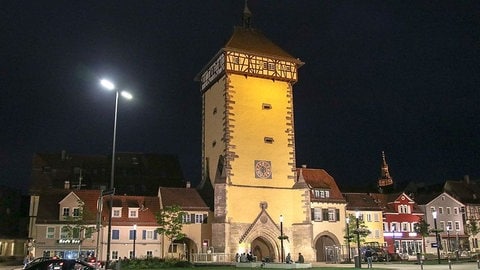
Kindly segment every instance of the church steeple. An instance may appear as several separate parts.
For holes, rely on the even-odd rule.
[[[248,0],[245,0],[245,5],[243,15],[243,27],[246,29],[251,28],[251,22],[252,14],[248,7]]]
[[[378,188],[380,192],[381,193],[385,193],[393,190],[393,180],[391,176],[390,176],[388,164],[387,165],[385,154],[383,150],[382,153],[382,159],[381,174],[379,179],[378,180]]]

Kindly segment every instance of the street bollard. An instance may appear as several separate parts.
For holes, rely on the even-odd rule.
[[[423,260],[420,261],[421,270],[423,270]]]
[[[452,269],[451,266],[451,260],[450,259],[448,260],[449,268],[451,270]]]
[[[477,260],[477,269],[480,269],[480,260]]]

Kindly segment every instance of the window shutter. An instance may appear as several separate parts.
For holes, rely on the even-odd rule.
[[[203,214],[203,223],[207,223],[207,214]]]
[[[142,239],[145,240],[146,238],[146,230],[142,230]]]
[[[340,219],[340,214],[339,209],[336,209],[335,212],[335,221],[339,221]]]
[[[311,208],[311,220],[314,221],[315,220],[314,213],[314,208]]]
[[[158,236],[157,230],[154,230],[154,236],[153,236],[156,241],[158,238],[157,234]]]
[[[190,222],[191,223],[195,223],[195,214],[191,214],[190,219],[191,217]]]
[[[323,221],[327,221],[329,220],[328,213],[328,209],[322,209],[322,219]]]

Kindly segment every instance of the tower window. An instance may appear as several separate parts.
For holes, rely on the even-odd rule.
[[[275,140],[271,137],[264,137],[264,142],[267,143],[272,144],[274,141]]]
[[[217,108],[215,106],[213,110],[213,114],[214,116],[217,112]]]
[[[212,143],[212,147],[215,147],[216,145],[216,141],[215,139]]]
[[[263,103],[262,105],[262,109],[264,110],[268,110],[272,109],[272,105],[267,103]]]

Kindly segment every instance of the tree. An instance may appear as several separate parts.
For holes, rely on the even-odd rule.
[[[423,248],[423,253],[427,252],[426,251],[425,242],[425,237],[429,236],[430,232],[429,226],[430,226],[422,217],[417,224],[416,222],[414,226],[414,231],[422,236]]]
[[[467,235],[468,233],[471,237],[472,235],[472,247],[475,247],[475,236],[480,232],[480,228],[478,225],[477,221],[474,219],[471,218],[467,220],[466,229]]]
[[[169,247],[172,247],[173,241],[183,239],[186,235],[182,232],[183,226],[183,216],[187,214],[181,210],[181,208],[177,205],[173,205],[171,206],[167,206],[160,210],[156,215],[156,220],[160,227],[157,228],[157,232],[166,236],[170,241]]]
[[[351,242],[355,242],[357,237],[357,233],[356,218],[354,215],[350,214],[348,218],[349,218],[350,221],[348,225],[348,230],[349,234],[345,233],[346,236],[343,238],[345,238],[347,242],[349,238]],[[360,239],[360,242],[365,242],[365,239],[371,232],[365,224],[364,220],[361,218],[359,218],[359,227],[358,231]]]

